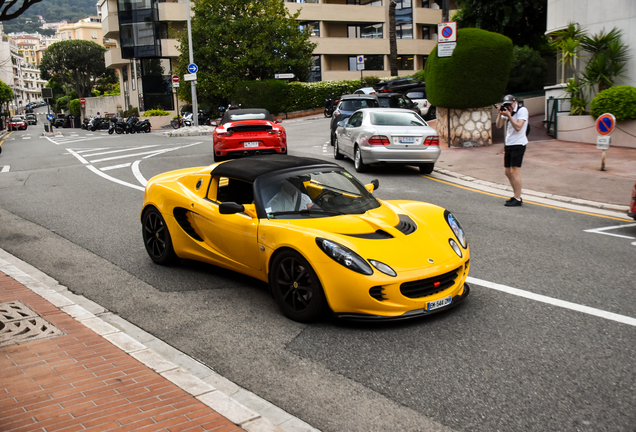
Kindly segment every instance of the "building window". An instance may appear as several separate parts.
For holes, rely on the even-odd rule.
[[[347,4],[355,5],[370,6],[382,6],[382,1],[380,0],[347,0]]]
[[[302,31],[308,30],[311,37],[319,37],[320,35],[319,23],[316,21],[312,22],[306,22],[299,25],[299,29]]]
[[[384,70],[384,55],[364,55],[365,63],[365,69],[363,69],[367,71],[372,70]],[[349,56],[348,61],[349,59],[349,71],[357,71],[357,56]]]
[[[412,0],[396,0],[396,37],[399,39],[413,39],[413,30],[412,7]]]
[[[354,25],[348,26],[348,38],[383,38],[383,26],[382,22],[377,24],[361,25]]]
[[[174,110],[174,100],[172,92],[171,71],[170,59],[155,58],[153,59],[144,59],[140,60],[142,77],[139,89],[139,110],[144,111],[151,109],[157,109]]]
[[[397,57],[398,70],[413,70],[414,68],[414,56],[412,55],[401,55]]]
[[[96,30],[92,30],[91,33],[91,37],[93,40],[97,40],[97,32]]]
[[[430,40],[431,38],[431,30],[432,26],[428,25],[423,25],[422,28],[422,39],[426,40]]]
[[[310,75],[309,82],[317,82],[321,81],[321,56],[319,55],[313,55],[312,58]]]
[[[135,68],[134,60],[131,60],[130,63],[130,77],[132,89],[132,91],[135,91],[136,89]]]

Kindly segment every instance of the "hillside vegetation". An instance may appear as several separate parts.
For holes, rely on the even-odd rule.
[[[69,22],[74,22],[87,17],[97,15],[96,0],[46,0],[34,4],[20,16],[12,20],[3,22],[4,33],[19,32],[24,32],[33,33],[37,31],[42,34],[55,34],[54,30],[50,31],[46,31],[40,28],[41,24],[38,19],[37,15],[41,15],[46,22],[59,22],[65,20]]]

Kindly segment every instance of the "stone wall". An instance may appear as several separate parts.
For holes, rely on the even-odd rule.
[[[492,145],[492,116],[490,107],[461,110],[450,109],[437,107],[437,129],[440,136],[448,142],[450,147],[479,147]],[[450,134],[449,131],[449,114],[450,116]]]

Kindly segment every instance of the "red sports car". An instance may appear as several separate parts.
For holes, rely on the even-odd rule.
[[[628,212],[628,215],[636,220],[636,182],[635,184],[632,193],[631,199]]]
[[[214,161],[218,162],[226,159],[261,154],[287,154],[287,145],[286,132],[280,123],[280,119],[274,121],[270,113],[265,109],[233,109],[225,112],[219,124],[211,123],[216,126],[213,133]]]
[[[27,123],[25,119],[21,117],[16,116],[11,118],[8,129],[11,130],[15,130],[20,129],[27,130]]]

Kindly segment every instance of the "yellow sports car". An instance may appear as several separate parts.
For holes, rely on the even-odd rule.
[[[423,202],[376,199],[371,192],[379,186],[377,180],[365,186],[339,165],[316,159],[277,155],[267,155],[233,160],[204,167],[181,169],[156,176],[147,183],[141,217],[144,243],[151,258],[157,264],[167,265],[181,258],[201,261],[236,271],[269,283],[271,292],[283,313],[292,320],[308,322],[318,319],[330,310],[338,318],[367,321],[408,319],[440,311],[454,306],[467,297],[470,288],[465,282],[468,274],[470,253],[465,234],[460,224],[450,212],[440,207]]]

